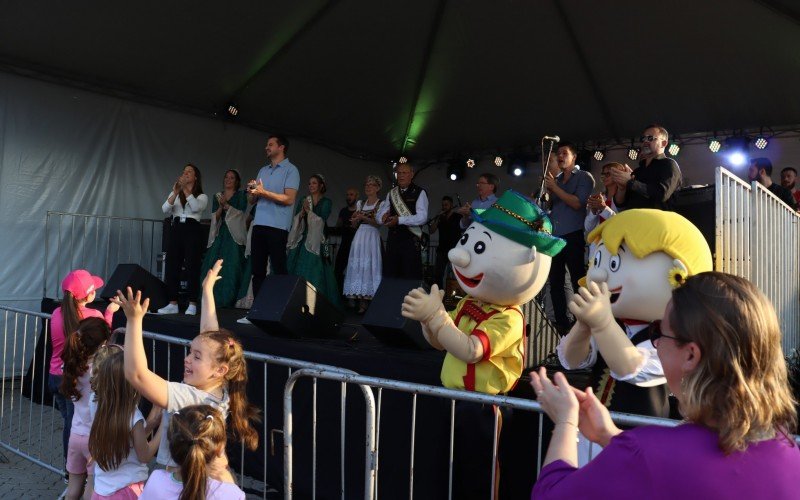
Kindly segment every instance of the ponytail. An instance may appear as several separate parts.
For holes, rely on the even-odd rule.
[[[67,336],[78,329],[78,325],[82,318],[80,313],[78,301],[70,291],[64,291],[64,296],[61,307],[62,316],[65,335]]]
[[[258,434],[250,422],[260,422],[259,408],[249,402],[246,393],[246,387],[248,378],[246,361],[242,346],[230,331],[222,329],[218,331],[203,332],[199,335],[218,344],[216,359],[218,363],[228,365],[228,370],[225,376],[230,400],[230,413],[232,436],[250,450],[255,450],[258,446]]]
[[[220,453],[224,453],[225,443],[225,425],[221,414],[215,409],[208,405],[196,405],[185,407],[171,416],[168,432],[169,450],[174,460],[179,464],[183,489],[179,497],[180,500],[205,500],[208,476],[207,467]]]
[[[77,381],[89,368],[89,360],[102,345],[110,338],[111,332],[110,328],[103,318],[90,317],[80,322],[76,331],[71,332],[66,340],[65,348],[62,357],[64,362],[63,375],[60,391],[64,396],[77,400],[82,397],[77,387]]]

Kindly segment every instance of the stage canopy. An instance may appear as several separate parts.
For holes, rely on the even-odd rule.
[[[607,140],[627,143],[654,119],[665,124],[671,131],[685,133],[797,124],[800,102],[794,95],[800,86],[800,7],[792,0],[680,0],[664,2],[568,0],[516,1],[440,0],[377,1],[372,0],[308,1],[284,0],[217,2],[113,2],[89,0],[76,2],[6,1],[0,17],[0,70],[29,75],[204,115],[224,115],[232,102],[238,109],[237,121],[256,128],[304,138],[363,158],[390,159],[405,155],[413,159],[437,159],[474,152],[509,151],[532,144],[553,131],[578,141]]]

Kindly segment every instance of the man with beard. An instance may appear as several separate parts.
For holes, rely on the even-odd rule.
[[[781,185],[790,191],[795,201],[795,205],[800,205],[800,189],[796,186],[796,182],[797,172],[795,168],[791,167],[785,167],[781,172]]]
[[[782,186],[775,183],[771,180],[772,166],[771,161],[767,158],[755,158],[750,160],[748,175],[748,179],[752,182],[758,182],[761,184],[782,201],[793,209],[796,209],[796,204],[790,191]]]

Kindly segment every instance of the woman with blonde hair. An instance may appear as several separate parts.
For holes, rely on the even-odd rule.
[[[343,289],[344,295],[351,299],[357,299],[359,303],[358,314],[364,314],[381,281],[382,271],[382,249],[378,222],[376,217],[381,201],[378,195],[382,185],[381,181],[377,176],[369,175],[365,181],[364,191],[367,196],[366,200],[357,202],[357,207],[351,221],[357,228],[350,250]]]
[[[532,498],[566,498],[590,495],[599,498],[796,498],[796,471],[800,469],[800,453],[792,437],[798,420],[787,378],[787,371],[781,347],[781,334],[775,311],[767,298],[753,284],[742,278],[718,272],[706,272],[690,277],[674,291],[661,320],[651,327],[650,335],[660,358],[669,388],[677,398],[685,421],[675,428],[646,426],[623,432],[612,423],[609,413],[590,389],[583,391],[570,387],[562,373],[557,373],[552,383],[543,370],[532,374],[532,385],[544,409],[556,425]],[[605,449],[585,467],[576,469],[576,436],[579,431]]]

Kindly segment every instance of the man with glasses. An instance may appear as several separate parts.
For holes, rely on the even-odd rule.
[[[476,185],[479,196],[470,203],[456,209],[456,213],[460,214],[462,217],[460,222],[460,226],[462,230],[466,229],[472,222],[471,209],[488,209],[496,202],[497,198],[496,193],[499,187],[499,180],[497,176],[491,173],[482,173],[480,176]]]
[[[656,123],[647,127],[640,139],[641,145],[639,167],[631,172],[630,166],[623,171],[615,170],[611,172],[612,178],[618,186],[614,199],[617,206],[622,210],[637,208],[652,208],[666,210],[673,210],[676,190],[681,186],[682,176],[680,169],[676,161],[665,156],[664,152],[668,144],[669,134],[665,128]]]

